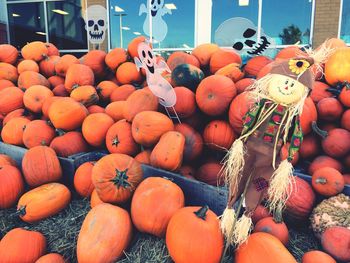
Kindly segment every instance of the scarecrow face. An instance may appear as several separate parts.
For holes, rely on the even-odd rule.
[[[306,87],[301,83],[294,79],[286,76],[277,74],[273,74],[272,79],[268,87],[268,94],[275,102],[289,105],[294,104],[300,101],[304,96],[307,91],[307,87]]]

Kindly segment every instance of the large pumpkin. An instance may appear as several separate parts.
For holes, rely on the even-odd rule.
[[[138,69],[134,63],[130,62],[125,62],[119,66],[116,72],[116,77],[118,81],[122,84],[137,84],[141,83],[143,78],[141,73]]]
[[[80,64],[72,64],[68,69],[66,74],[65,83],[65,87],[69,93],[72,89],[77,86],[90,85],[94,85],[95,77],[94,79],[94,74],[90,67]]]
[[[17,60],[18,54],[18,50],[13,46],[9,44],[1,44],[0,47],[0,62],[3,62],[11,64],[15,64],[15,63]]]
[[[74,64],[80,64],[79,60],[74,56],[70,54],[65,54],[67,55],[63,55],[60,59],[55,65],[55,72],[60,76],[65,77],[69,67]]]
[[[43,104],[46,99],[54,96],[53,92],[48,88],[44,86],[40,85],[34,85],[30,87],[24,92],[23,99],[24,106],[29,110],[35,113],[41,113]]]
[[[173,260],[178,263],[186,263],[190,261],[192,263],[210,263],[219,262],[223,252],[224,245],[224,241],[219,224],[219,220],[217,217],[207,206],[201,207],[191,206],[193,207],[184,207],[177,211],[170,220],[166,234],[166,244],[170,255]]]
[[[17,167],[17,164],[15,160],[9,156],[5,154],[0,154],[0,166],[9,165]]]
[[[33,120],[35,118],[34,114],[29,111],[28,110],[24,108],[20,108],[20,109],[15,110],[6,115],[4,119],[3,120],[3,125],[4,127],[7,123],[7,122],[16,117],[23,117],[29,120]]]
[[[80,196],[85,197],[89,197],[92,193],[94,189],[94,186],[92,182],[92,170],[94,166],[95,162],[86,162],[84,163],[78,167],[74,175],[74,186],[75,190],[79,193]]]
[[[229,124],[229,123],[224,121],[218,120],[214,120],[209,123],[205,128],[203,134],[204,143],[210,148],[216,150],[222,151],[226,151],[229,150],[232,144],[236,138],[236,136],[232,128]]]
[[[333,196],[343,191],[344,187],[344,179],[341,173],[335,169],[330,167],[326,167],[318,170],[312,175],[312,185],[315,191],[320,194],[326,196]]]
[[[12,207],[16,202],[24,190],[24,184],[23,179],[21,173],[18,168],[15,167],[11,165],[0,165],[0,209],[4,209]]]
[[[32,148],[36,146],[44,145],[45,146],[49,146],[52,140],[54,139],[55,135],[55,131],[53,127],[46,121],[42,120],[34,120],[27,124],[23,133],[23,141],[24,145],[28,148]]]
[[[324,252],[316,250],[314,250],[305,253],[302,258],[302,262],[300,263],[315,263],[313,262],[322,263],[336,263],[336,262],[331,256]]]
[[[49,108],[51,107],[52,103],[62,98],[63,97],[55,96],[51,96],[53,97],[49,97],[45,99],[42,105],[42,106],[41,110],[44,117],[48,119],[49,117]]]
[[[200,134],[188,124],[183,123],[181,124],[176,124],[175,127],[175,131],[180,132],[185,138],[185,146],[184,150],[183,157],[185,161],[191,161],[195,159],[201,155],[203,148],[203,140]]]
[[[17,212],[22,220],[28,223],[33,223],[44,219],[54,215],[58,213],[66,207],[69,203],[71,198],[71,194],[68,188],[62,184],[56,183],[49,183],[40,186],[29,191],[22,195],[18,202],[17,207]]]
[[[107,131],[114,123],[114,121],[108,114],[104,113],[95,113],[88,116],[87,116],[83,122],[82,127],[82,133],[86,141],[91,145],[95,147],[99,147],[104,145]]]
[[[254,232],[263,232],[268,233],[274,236],[279,239],[282,243],[285,247],[288,243],[289,238],[288,229],[285,223],[281,222],[276,222],[273,217],[267,217],[258,221],[254,228]]]
[[[96,163],[92,172],[92,179],[99,198],[104,202],[114,203],[119,204],[124,203],[130,199],[136,188],[142,180],[143,172],[140,163],[139,163],[131,157],[123,154],[111,154],[103,157],[98,161]]]
[[[349,262],[350,260],[350,230],[344,227],[339,227],[335,226],[329,228],[322,234],[321,241],[322,246],[325,251],[331,255],[336,259],[343,262]]]
[[[93,86],[87,85],[83,85],[85,86],[80,86],[72,89],[70,96],[72,98],[76,101],[82,104],[87,107],[88,107],[95,104],[99,101],[99,97],[96,90]]]
[[[253,101],[249,99],[248,93],[245,92],[238,95],[238,96],[234,98],[229,108],[229,120],[230,124],[233,128],[236,134],[240,134],[243,128],[243,119],[244,115],[248,112],[249,108],[253,105]]]
[[[131,241],[132,235],[132,225],[129,214],[126,210],[110,204],[101,204],[91,209],[85,218],[78,236],[77,247],[77,257],[78,263],[86,263],[92,261],[98,263],[112,263],[117,261],[121,257]]]
[[[335,85],[340,82],[344,82],[345,81],[350,82],[350,48],[348,47],[343,47],[345,48],[340,48],[338,49],[330,56],[325,64],[325,78],[327,82],[331,85]]]
[[[0,79],[0,91],[6,88],[11,87],[15,87],[15,84],[14,86],[13,82],[10,81],[5,79]]]
[[[14,110],[22,108],[24,106],[23,102],[23,98],[24,92],[18,88],[16,87],[9,87],[2,90],[0,90],[0,114],[6,115]]]
[[[23,135],[26,125],[31,122],[30,121],[29,119],[22,117],[17,117],[13,118],[2,128],[1,133],[1,137],[3,142],[14,145],[22,146],[23,144]]]
[[[317,120],[317,111],[316,107],[314,103],[310,97],[307,97],[304,104],[302,113],[300,117],[300,122],[303,134],[306,135],[312,131],[312,122]]]
[[[18,64],[17,68],[18,74],[20,74],[25,71],[32,71],[39,72],[39,66],[35,61],[31,60],[23,60]]]
[[[45,183],[54,182],[60,180],[62,176],[62,170],[59,161],[55,152],[52,148],[45,146],[35,146],[27,151],[23,156],[22,165],[22,169],[24,177],[29,186],[37,186],[41,185]]]
[[[185,118],[190,116],[194,113],[196,109],[196,105],[195,94],[189,89],[185,87],[175,87],[174,90],[177,98],[176,103],[174,106],[174,108],[176,112],[180,118]]]
[[[169,222],[174,213],[184,206],[185,198],[181,188],[169,180],[158,177],[149,177],[140,184],[136,190],[132,199],[131,208],[131,214],[132,220],[135,226],[139,231],[151,234],[160,237],[164,237]]]
[[[284,48],[278,52],[275,58],[275,60],[283,60],[292,58],[297,57],[306,57],[307,55],[305,52],[301,51],[299,47],[297,46],[291,46]]]
[[[96,191],[96,189],[94,189],[91,195],[90,202],[90,204],[91,208],[92,208],[100,204],[104,203],[99,197]]]

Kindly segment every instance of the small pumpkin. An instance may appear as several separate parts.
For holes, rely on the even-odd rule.
[[[65,54],[67,55],[63,55],[60,59],[55,65],[55,71],[57,74],[58,75],[62,77],[65,77],[69,67],[74,64],[80,64],[79,60],[73,55],[69,54]]]
[[[328,85],[320,81],[315,81],[313,85],[312,92],[311,90],[310,96],[314,103],[318,103],[319,102],[323,99],[332,97],[332,93],[329,91],[327,90],[331,87]]]
[[[200,181],[204,182],[210,185],[217,186],[223,186],[224,184],[222,171],[221,171],[223,166],[220,163],[216,162],[208,162],[200,166],[195,175],[195,178]]]
[[[346,110],[342,116],[341,121],[341,127],[349,131],[350,131],[350,109],[348,110]]]
[[[40,71],[44,76],[48,78],[55,75],[56,74],[55,69],[55,65],[60,59],[60,57],[55,55],[54,55],[46,58],[39,63]]]
[[[298,46],[290,46],[285,48],[284,48],[280,50],[277,54],[275,58],[275,60],[281,60],[288,59],[296,57],[307,57],[307,54],[301,50]]]
[[[25,129],[23,133],[23,141],[24,145],[28,148],[32,148],[36,146],[43,145],[49,146],[52,140],[54,139],[55,135],[55,130],[47,121],[41,120],[34,120],[27,124]]]
[[[135,156],[135,160],[142,164],[146,164],[150,165],[150,159],[151,151],[149,150],[145,150],[143,151],[142,151],[138,154]]]
[[[115,89],[113,91],[110,96],[110,98],[111,102],[118,101],[122,101],[127,100],[128,97],[136,90],[134,86],[130,84],[124,84],[126,85],[122,85]]]
[[[52,93],[53,92],[55,96],[64,97],[69,97],[69,94],[64,85],[65,84],[60,84],[56,86],[54,86],[56,87],[52,89]]]
[[[184,123],[180,124],[176,124],[175,127],[175,131],[180,132],[185,138],[185,144],[184,155],[183,157],[185,161],[190,161],[194,160],[200,156],[202,152],[203,148],[203,140],[200,134],[196,131],[189,125]]]
[[[114,91],[119,88],[118,85],[111,81],[102,81],[97,85],[96,90],[99,96],[101,101],[109,101],[110,99],[110,97],[113,92]]]
[[[126,101],[114,101],[107,105],[105,109],[105,113],[107,114],[116,122],[121,120],[124,119],[124,110],[126,103]]]
[[[23,117],[28,119],[29,120],[34,120],[35,117],[33,113],[24,108],[20,108],[20,109],[15,110],[6,115],[3,120],[3,125],[4,127],[7,123],[7,122],[16,117]]]
[[[310,134],[306,136],[305,136],[300,147],[299,153],[301,158],[305,159],[312,158],[316,156],[320,153],[321,150],[320,143],[317,137],[311,134]]]
[[[20,74],[25,71],[32,71],[39,72],[39,66],[35,61],[31,60],[22,60],[17,66],[17,70],[19,75]]]
[[[122,84],[137,84],[141,83],[143,78],[141,73],[138,69],[134,63],[130,62],[125,62],[119,66],[116,72],[116,77],[119,83],[120,82]]]
[[[27,89],[34,85],[39,85],[44,86],[48,88],[50,88],[50,84],[49,82],[44,76],[37,72],[33,71],[25,71],[21,73],[18,78],[18,87],[24,90],[25,89]]]
[[[94,166],[94,162],[85,162],[78,167],[74,175],[74,186],[75,190],[79,193],[80,196],[85,197],[89,197],[92,193],[94,189],[94,186],[92,182],[92,170]]]
[[[326,196],[333,196],[343,191],[344,187],[344,179],[341,173],[335,169],[330,167],[326,167],[318,170],[312,175],[312,185],[315,191],[320,194]]]
[[[335,98],[324,98],[318,102],[317,107],[318,112],[319,116],[320,119],[330,121],[334,121],[340,119],[341,116],[343,112],[343,108],[340,102]]]
[[[236,82],[243,78],[244,77],[244,73],[240,70],[240,64],[236,63],[232,63],[223,67],[215,72],[215,75],[221,75],[225,76],[229,78],[234,82]]]
[[[95,147],[99,147],[104,145],[105,144],[105,140],[108,129],[114,124],[114,121],[108,114],[104,113],[95,113],[87,116],[84,120],[82,124],[82,133],[86,141],[91,145]]]
[[[194,174],[195,176],[195,172],[194,168],[188,165],[184,165],[186,166],[182,166],[179,170],[179,174],[189,179],[195,179]]]
[[[10,165],[0,165],[0,209],[4,209],[12,207],[17,201],[21,195],[24,191],[24,184],[22,176],[20,170],[14,166]]]
[[[268,233],[274,236],[279,239],[285,247],[288,243],[289,238],[288,229],[285,223],[281,222],[276,222],[273,217],[267,217],[258,221],[254,228],[254,233],[257,232],[263,232]]]
[[[62,256],[60,254],[56,253],[49,253],[39,258],[35,263],[64,263],[66,262]]]
[[[58,134],[58,136],[56,137],[51,141],[50,148],[54,149],[57,155],[61,157],[68,157],[79,153],[88,152],[88,145],[83,136],[82,133],[77,131],[65,132],[62,130],[55,130]]]
[[[114,71],[123,63],[127,61],[128,56],[126,51],[122,48],[115,48],[108,52],[105,58],[105,62],[108,67],[113,71]]]
[[[179,64],[172,70],[171,75],[172,84],[176,86],[183,86],[193,91],[195,91],[198,85],[204,77],[204,74],[201,69],[193,65],[189,64]]]
[[[35,60],[33,61],[39,62],[45,58],[48,57],[48,53],[49,51],[45,43],[44,43],[40,41],[35,41],[27,44],[21,49],[21,53],[23,58],[26,59]]]
[[[95,77],[94,79],[94,74],[91,68],[85,65],[79,64],[74,64],[68,67],[65,79],[65,87],[69,93],[70,92],[71,92],[74,87],[79,86],[90,85],[94,85]]]
[[[9,87],[0,91],[0,114],[6,115],[14,110],[22,108],[24,106],[23,102],[23,98],[24,92],[18,88],[16,87]]]
[[[338,97],[338,98],[340,101],[344,106],[349,108],[350,106],[350,90],[347,86],[343,87]]]
[[[54,55],[59,56],[60,54],[58,49],[54,44],[50,43],[45,43],[46,46],[48,50],[48,56],[50,56]]]
[[[63,97],[53,96],[49,96],[51,97],[47,97],[44,101],[42,105],[42,107],[41,111],[44,117],[49,118],[49,108],[51,107],[52,103],[62,98]]]
[[[336,262],[331,256],[324,252],[316,250],[312,250],[314,251],[309,251],[304,254],[302,258],[302,262],[300,263],[315,263],[313,262],[322,263],[336,263]]]
[[[312,162],[309,167],[308,171],[310,175],[312,175],[319,169],[326,167],[330,167],[335,169],[339,171],[340,172],[342,172],[343,168],[342,163],[335,159],[331,157],[323,155],[319,156],[317,156]]]
[[[209,123],[205,128],[203,134],[204,143],[210,148],[215,150],[224,151],[230,149],[231,146],[234,141],[237,137],[234,132],[231,126],[227,122],[219,120],[214,120]]]
[[[128,53],[133,60],[134,57],[138,57],[138,47],[141,42],[145,42],[146,38],[145,36],[138,36],[130,41],[127,48]],[[153,47],[151,46],[153,45],[149,44],[150,47]]]
[[[54,96],[53,92],[48,88],[44,86],[40,85],[34,85],[30,87],[24,92],[23,99],[24,106],[31,111],[35,113],[41,113],[42,111],[43,104],[46,99]]]
[[[290,144],[288,141],[287,143],[283,145],[280,152],[280,156],[281,160],[283,160],[287,159],[289,155],[289,150]],[[299,159],[299,152],[297,152],[293,155],[291,163],[292,165],[296,165],[298,163]]]
[[[242,93],[250,86],[255,82],[255,79],[251,78],[243,78],[241,79],[235,83],[236,89],[238,94]]]
[[[49,76],[48,80],[51,86],[51,87],[55,87],[61,84],[64,84],[64,78],[63,78],[59,76],[55,75],[50,77]]]
[[[248,112],[249,108],[253,106],[254,102],[248,98],[248,93],[244,92],[235,97],[231,103],[229,109],[229,121],[236,134],[241,134],[243,127],[243,119],[244,115]]]
[[[88,107],[87,108],[87,109],[89,113],[89,114],[98,113],[105,113],[105,109],[102,107],[98,105],[92,105]]]
[[[18,56],[18,52],[17,48],[9,44],[1,44],[0,47],[0,62],[3,62],[11,64],[15,64],[15,63],[17,60]]]
[[[72,89],[71,94],[70,92],[70,97],[76,101],[82,104],[86,107],[88,107],[92,105],[97,104],[99,100],[99,97],[96,90],[93,86],[87,85],[83,85],[85,86],[80,86]]]
[[[26,126],[30,121],[29,119],[22,117],[14,117],[16,118],[13,118],[2,128],[1,133],[1,137],[3,141],[3,142],[14,145],[22,146],[23,144],[23,133]]]
[[[350,261],[350,230],[346,228],[342,227],[335,226],[329,228],[322,234],[321,241],[322,246],[325,251],[331,255],[336,259],[343,262],[347,262]]]
[[[252,215],[252,220],[254,225],[255,224],[264,218],[269,217],[271,217],[271,215],[269,211],[266,207],[262,205],[258,205],[254,211]]]
[[[16,67],[13,66],[13,65],[6,63],[0,62],[0,79],[5,80],[11,81],[12,83],[16,83],[18,79],[18,73]]]
[[[94,189],[91,195],[90,202],[90,204],[91,208],[92,208],[100,204],[104,203],[99,197],[96,191],[96,189]]]
[[[303,133],[305,135],[309,134],[312,130],[312,123],[316,121],[317,121],[318,114],[317,111],[316,107],[314,103],[310,97],[307,97],[304,104],[302,113],[300,117],[300,122]]]

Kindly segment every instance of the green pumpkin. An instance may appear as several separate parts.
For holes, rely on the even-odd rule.
[[[173,70],[171,75],[172,81],[175,85],[176,86],[183,86],[188,88],[194,91],[198,88],[197,87],[201,81],[204,77],[204,72],[203,74],[202,70],[197,67],[190,64],[180,64]]]

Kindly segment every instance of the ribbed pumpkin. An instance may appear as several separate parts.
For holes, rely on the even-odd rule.
[[[3,238],[0,243],[0,263],[15,263],[34,262],[46,253],[46,240],[44,236],[39,232],[35,231],[31,231],[20,228],[14,228],[7,233]]]
[[[255,79],[251,78],[244,78],[240,80],[235,83],[235,86],[238,94],[242,93],[243,92],[251,85],[255,82]]]
[[[66,262],[63,257],[59,254],[55,253],[49,253],[51,254],[47,254],[39,258],[35,263],[64,263]]]
[[[152,111],[144,111],[137,114],[134,119],[132,123],[132,134],[135,141],[140,144],[144,146],[151,146],[157,143],[162,135],[166,132],[174,130],[174,125],[170,118],[163,114],[158,112]]]
[[[94,189],[94,186],[92,182],[92,170],[94,166],[94,162],[85,162],[77,168],[77,169],[74,176],[74,187],[77,192],[78,192],[80,196],[85,197],[89,197]]]
[[[314,103],[318,103],[320,101],[325,98],[330,98],[332,95],[332,93],[326,90],[330,88],[330,86],[325,83],[319,81],[315,81],[313,85],[312,92],[311,90],[310,96]]]
[[[105,62],[106,52],[102,50],[92,50],[85,54],[85,55],[81,62],[81,63],[90,67],[94,73],[96,78],[102,78],[105,76],[106,72],[106,66]]]
[[[25,129],[23,133],[23,141],[24,145],[28,148],[32,148],[40,145],[49,146],[51,142],[55,136],[55,130],[47,121],[41,120],[34,120],[27,124]]]
[[[274,236],[279,239],[282,243],[285,247],[288,243],[289,238],[288,229],[285,223],[281,222],[277,222],[272,218],[274,217],[267,217],[258,221],[254,228],[254,232],[263,232],[268,233]]]
[[[92,172],[92,179],[99,198],[104,202],[114,203],[119,204],[127,202],[131,197],[136,188],[142,180],[143,171],[140,164],[131,157],[123,154],[111,154],[103,157],[98,161],[96,163]]]
[[[335,169],[330,167],[323,167],[325,168],[318,169],[312,176],[312,185],[314,190],[318,193],[324,196],[333,196],[343,191],[344,187],[344,179],[341,173]]]
[[[121,86],[120,86],[114,90],[113,91],[111,94],[110,99],[112,102],[117,101],[123,101],[125,100],[136,90],[134,86],[130,84],[126,84]]]
[[[6,115],[14,110],[22,108],[24,106],[23,102],[23,98],[24,92],[19,89],[20,88],[14,87],[9,87],[0,91],[0,114]]]
[[[107,105],[105,109],[105,113],[109,115],[115,122],[120,120],[124,119],[124,110],[126,103],[126,101],[114,101]]]
[[[55,87],[61,84],[64,84],[64,79],[62,77],[58,76],[54,75],[56,76],[52,76],[48,78],[49,84],[50,82],[51,87]]]
[[[149,177],[144,180],[137,188],[132,199],[131,208],[131,217],[134,225],[139,231],[160,237],[164,237],[169,222],[174,213],[184,206],[185,202],[185,198],[181,188],[169,180],[158,177]]]
[[[13,46],[9,44],[1,44],[0,47],[0,62],[3,62],[11,64],[15,64],[16,60],[17,62],[18,53],[17,49]]]
[[[196,108],[196,103],[195,94],[189,89],[185,87],[175,87],[174,90],[177,98],[176,103],[174,106],[174,108],[176,112],[180,118],[185,118],[190,116],[195,112]]]
[[[221,186],[224,184],[223,179],[223,175],[221,171],[223,166],[219,163],[215,162],[208,162],[200,166],[195,175],[195,178],[200,181],[204,182],[210,185],[217,186]]]
[[[334,121],[340,118],[343,112],[343,108],[340,102],[335,98],[325,98],[321,100],[320,100],[317,105],[318,115],[320,119],[328,121]]]
[[[70,96],[71,98],[87,107],[97,103],[99,101],[99,97],[96,90],[93,86],[89,85],[83,85],[85,86],[80,86],[72,89]]]
[[[8,80],[12,82],[12,83],[16,83],[18,79],[18,73],[16,67],[13,66],[13,65],[6,63],[0,62],[0,79]]]
[[[55,128],[61,129],[69,131],[74,130],[82,125],[83,122],[88,113],[87,109],[81,104],[77,102],[71,98],[63,98],[52,103],[51,107],[49,109],[49,117]]]
[[[266,207],[262,205],[258,205],[254,211],[252,215],[252,220],[254,225],[255,224],[264,218],[269,217],[271,217],[271,215],[267,207]]]
[[[236,82],[243,78],[244,77],[244,73],[240,70],[240,64],[236,63],[232,63],[223,67],[215,72],[215,75],[220,75],[225,76],[229,78],[234,82]]]
[[[90,262],[93,258],[93,262],[108,263],[116,262],[123,254],[124,250],[126,250],[132,238],[132,225],[129,214],[126,210],[110,204],[100,204],[90,210],[83,222],[78,238],[77,245],[77,257],[78,263]]]
[[[16,161],[12,158],[9,156],[5,154],[0,154],[0,166],[8,165],[15,166],[16,168],[17,164]]]
[[[46,99],[54,96],[53,92],[48,88],[44,86],[40,85],[34,85],[30,87],[24,92],[23,98],[23,102],[26,108],[35,113],[41,113],[43,104]]]
[[[258,232],[250,235],[245,243],[238,247],[235,254],[235,263],[255,263],[257,262],[262,263],[298,263],[295,259],[285,247],[277,238],[270,234],[262,232]]]
[[[119,153],[129,155],[133,155],[137,152],[138,148],[138,147],[132,136],[131,128],[131,124],[129,123],[124,119],[119,121],[111,126],[108,130],[106,134],[105,139],[106,146],[109,152],[112,153]]]
[[[12,207],[16,203],[18,199],[24,191],[24,184],[23,179],[21,173],[18,168],[11,165],[0,165],[0,209],[4,209]]]
[[[94,189],[91,195],[90,202],[90,204],[91,208],[92,208],[100,204],[104,203],[98,196],[97,191],[96,193],[96,189]]]
[[[49,183],[40,186],[29,191],[22,195],[18,202],[17,207],[17,211],[20,216],[22,220],[28,223],[33,223],[44,219],[54,215],[58,213],[66,207],[69,203],[71,198],[71,194],[68,188],[62,184],[56,183]]]
[[[216,150],[224,150],[224,151],[229,149],[236,138],[236,136],[231,126],[227,122],[219,120],[214,120],[209,123],[205,128],[203,134],[204,143],[210,148]]]
[[[101,101],[109,101],[110,99],[110,97],[114,90],[118,89],[119,88],[118,85],[111,81],[102,81],[97,85],[96,89]]]
[[[158,108],[158,98],[149,90],[145,89],[141,89],[134,92],[127,98],[123,111],[124,118],[131,122],[137,114],[143,111],[156,111]]]
[[[29,120],[33,120],[35,118],[34,114],[29,111],[26,109],[21,108],[16,110],[15,110],[6,115],[4,119],[3,120],[3,125],[4,127],[7,123],[7,122],[16,117],[21,117],[25,118]]]
[[[35,41],[27,44],[21,49],[21,53],[23,58],[26,59],[34,60],[34,61],[38,62],[42,60],[48,56],[48,53],[49,51],[45,43],[44,43],[40,41]]]
[[[54,182],[60,180],[62,176],[62,171],[60,163],[54,150],[49,147],[45,146],[35,146],[27,151],[23,156],[22,165],[22,169],[24,177],[28,185],[32,186],[37,186],[41,185],[45,183]]]
[[[220,69],[229,64],[233,63],[242,64],[242,61],[240,55],[233,50],[226,50],[220,49],[213,53],[210,59],[210,72],[213,74]]]
[[[55,65],[55,72],[60,76],[65,77],[69,67],[74,64],[80,64],[79,60],[74,56],[70,54],[65,54],[67,55],[63,55],[60,59]]]
[[[72,87],[87,85],[94,85],[95,77],[94,79],[94,74],[90,67],[80,64],[72,64],[68,69],[66,74],[65,83],[65,87],[69,93],[74,88]]]
[[[140,163],[143,164],[150,164],[150,159],[151,151],[149,150],[145,150],[143,151],[142,151],[138,154],[136,155],[134,159]]]
[[[3,127],[1,131],[1,135],[2,141],[6,143],[20,146],[23,145],[23,133],[26,126],[31,121],[26,118],[22,117],[17,117],[13,118]]]
[[[200,134],[196,131],[190,126],[184,123],[180,124],[176,124],[175,127],[175,131],[180,132],[185,138],[185,144],[184,155],[183,157],[185,161],[191,161],[195,159],[201,155],[203,148],[203,140]]]
[[[127,61],[128,55],[127,57],[127,52],[122,48],[114,48],[106,55],[105,60],[106,65],[113,71],[114,71],[123,63]]]
[[[233,100],[229,108],[229,120],[230,124],[233,128],[236,134],[240,134],[242,130],[243,126],[243,122],[242,120],[244,116],[248,111],[251,106],[253,105],[253,101],[249,101],[248,94],[249,93],[242,93],[233,99]]]
[[[341,127],[349,131],[350,131],[350,110],[346,110],[342,116],[341,121]]]
[[[236,96],[237,92],[233,81],[227,77],[219,75],[214,75],[206,78],[200,83],[197,89],[196,94],[196,101],[199,108],[205,113],[211,116],[217,116],[225,112],[229,106],[233,98]]]
[[[313,262],[322,263],[336,263],[336,261],[329,255],[321,251],[315,250],[313,250],[305,253],[302,258],[302,262],[300,263],[315,263]]]
[[[244,68],[244,70],[245,74],[249,76],[256,77],[260,70],[266,65],[272,62],[273,61],[271,58],[264,56],[255,56],[248,61]]]
[[[77,131],[65,132],[61,130],[55,130],[58,134],[58,136],[53,139],[50,145],[51,148],[55,150],[56,154],[61,157],[67,157],[76,154],[89,151],[88,150],[88,145],[83,136],[82,133]]]
[[[182,51],[175,51],[177,52],[173,52],[168,58],[167,63],[170,69],[170,70],[174,70],[178,65],[185,64],[190,64],[198,68],[200,67],[200,63],[196,57],[195,56]]]
[[[319,154],[321,149],[319,140],[318,139],[315,135],[311,134],[308,135],[303,138],[303,139],[299,152],[300,156],[305,159],[312,158],[318,155]]]
[[[336,259],[339,261],[345,262],[349,262],[350,260],[350,229],[348,229],[344,227],[340,227],[334,226],[336,227],[331,227],[326,230],[322,235],[321,239],[321,243],[324,250],[331,255]]]
[[[25,71],[32,71],[39,72],[39,66],[35,61],[31,60],[23,60],[18,64],[17,68],[18,74],[20,74]]]
[[[325,78],[327,82],[331,85],[335,85],[339,82],[350,81],[349,72],[350,74],[350,65],[349,61],[350,55],[350,48],[348,47],[343,47],[345,48],[340,48],[338,49],[330,56],[325,64]]]
[[[48,78],[55,75],[56,74],[55,69],[55,65],[60,59],[60,57],[55,55],[54,56],[50,56],[46,58],[39,63],[40,71],[44,76]]]
[[[210,59],[213,53],[220,49],[218,45],[211,43],[205,43],[207,44],[203,44],[199,45],[192,50],[192,55],[193,55],[199,60],[201,68],[202,67],[207,66],[209,65]]]
[[[146,38],[145,36],[140,36],[133,39],[129,42],[127,50],[129,55],[130,55],[133,60],[134,57],[138,57],[138,46],[141,42],[145,42]],[[151,46],[153,45],[149,44],[150,47],[153,47]]]
[[[170,255],[173,260],[178,263],[187,263],[190,258],[191,263],[204,263],[219,262],[223,252],[224,244],[224,240],[221,231],[220,232],[219,220],[213,212],[206,207],[199,207],[194,206],[190,207],[184,207],[177,211],[170,220],[166,234],[166,244]],[[211,237],[209,238],[203,238],[205,237]]]
[[[87,116],[83,122],[82,127],[82,133],[86,141],[91,145],[95,147],[99,147],[104,145],[107,131],[114,123],[114,121],[108,114],[104,113],[95,113],[88,116]]]
[[[134,63],[130,62],[125,62],[119,66],[116,72],[116,77],[118,81],[122,84],[138,84],[142,82],[142,75],[140,71],[139,71]]]
[[[48,88],[50,87],[50,83],[49,82],[44,76],[37,72],[31,71],[26,71],[22,73],[21,73],[18,78],[18,87],[22,89],[27,89],[32,86],[35,85],[40,85],[44,86]]]
[[[331,157],[323,155],[319,156],[317,156],[312,162],[309,167],[308,171],[310,175],[312,175],[319,169],[326,167],[331,167],[339,171],[340,172],[342,172],[343,168],[342,163],[335,159]]]
[[[174,171],[180,168],[182,163],[185,144],[185,137],[181,133],[174,131],[168,131],[161,136],[159,141],[153,149],[150,157],[150,161],[152,166],[167,170]],[[171,144],[168,143],[171,142]]]

